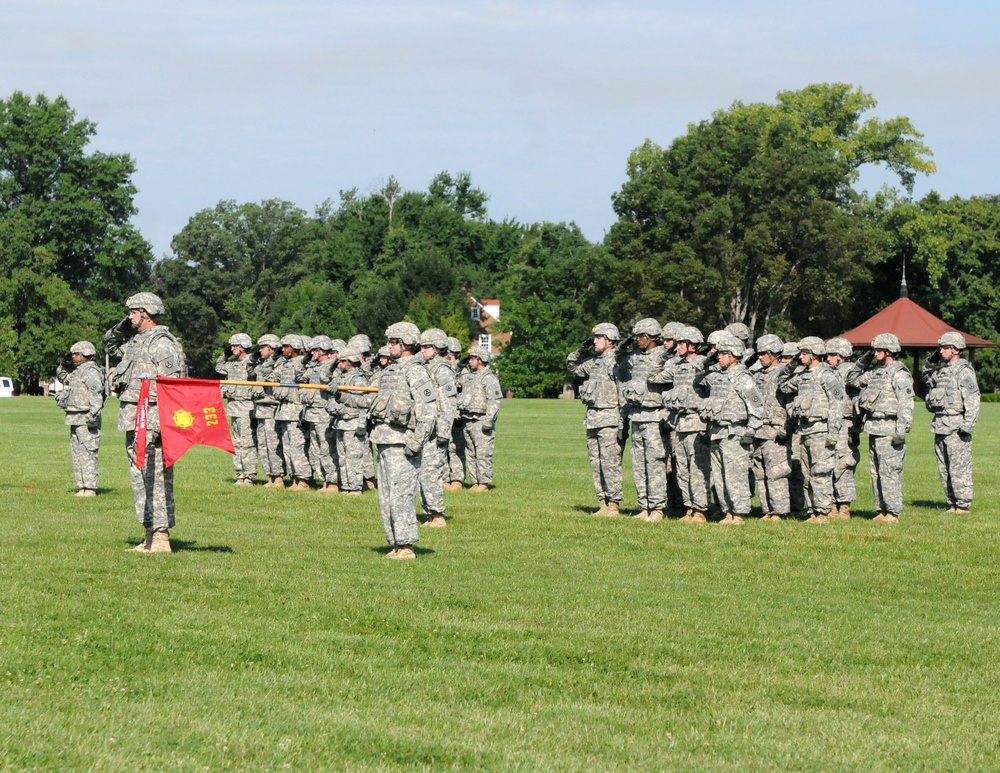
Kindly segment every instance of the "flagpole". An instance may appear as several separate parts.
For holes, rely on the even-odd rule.
[[[238,386],[250,386],[296,388],[326,390],[330,389],[329,384],[318,384],[273,382],[235,380],[198,379],[186,379],[192,381],[203,381],[207,383],[214,383]],[[379,392],[379,387],[338,385],[336,390],[348,392]],[[155,382],[158,377],[152,376],[148,379]],[[135,378],[144,378],[140,376]]]

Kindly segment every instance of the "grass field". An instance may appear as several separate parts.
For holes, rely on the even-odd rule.
[[[63,416],[49,398],[0,400],[0,728],[0,770],[137,771],[436,769],[551,770],[995,770],[1000,769],[999,516],[1000,405],[985,404],[974,444],[976,499],[971,516],[947,515],[934,463],[928,415],[920,406],[906,461],[905,508],[900,525],[884,525],[857,518],[822,526],[754,521],[741,528],[596,519],[579,404],[562,401],[506,401],[498,428],[496,489],[487,494],[448,491],[448,529],[422,531],[417,562],[387,562],[376,499],[233,488],[231,457],[215,449],[195,448],[176,465],[177,522],[173,556],[125,553],[139,538],[113,402],[106,413],[100,497],[75,499]],[[861,461],[857,512],[872,516],[867,461]]]

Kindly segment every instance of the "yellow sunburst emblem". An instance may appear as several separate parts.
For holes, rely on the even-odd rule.
[[[194,423],[194,418],[191,413],[184,410],[176,410],[173,415],[173,420],[176,426],[180,428],[185,429],[192,427]]]

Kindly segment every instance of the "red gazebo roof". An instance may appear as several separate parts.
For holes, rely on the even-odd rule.
[[[939,337],[946,332],[959,332],[964,336],[969,348],[995,347],[994,342],[974,336],[949,325],[908,298],[902,297],[858,326],[840,335],[856,346],[869,346],[876,335],[880,333],[894,333],[899,339],[902,347],[925,348],[936,348]]]

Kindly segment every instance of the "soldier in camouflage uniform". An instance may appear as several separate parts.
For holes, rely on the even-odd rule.
[[[762,399],[752,377],[742,362],[745,352],[743,345],[734,335],[729,334],[716,345],[719,369],[706,375],[705,383],[709,390],[709,395],[700,411],[701,418],[706,421],[711,448],[712,479],[725,514],[721,524],[743,524],[750,510],[751,494],[749,484],[750,454],[756,433],[762,425],[763,411]]]
[[[331,394],[328,390],[301,389],[302,423],[311,468],[322,477],[321,493],[339,493],[339,475],[335,457],[335,449],[330,442],[330,429],[331,417],[326,407]],[[308,340],[308,358],[303,358],[304,367],[299,376],[299,384],[329,385],[337,367],[337,354],[344,341],[332,341],[328,336],[320,335]]]
[[[252,486],[257,472],[257,453],[253,425],[254,404],[253,399],[254,387],[222,384],[222,397],[227,398],[226,413],[235,451],[234,460],[235,486]],[[225,380],[250,381],[250,354],[253,342],[247,334],[239,333],[230,337],[215,364],[215,370]]]
[[[794,442],[790,442],[790,452],[791,472],[789,479],[790,513],[797,516],[807,509],[807,495],[801,463],[799,459],[799,448]],[[798,359],[799,353],[796,341],[785,342],[779,362],[782,367]],[[793,439],[796,420],[790,415],[788,421],[789,437]],[[787,402],[791,401],[787,394],[783,396],[787,398]]]
[[[901,349],[899,339],[894,334],[884,333],[876,336],[872,342],[872,351],[853,366],[847,378],[847,384],[859,390],[858,405],[862,419],[862,431],[869,434],[869,457],[875,507],[878,512],[873,521],[897,523],[903,506],[902,481],[905,455],[906,437],[912,426],[914,395],[912,377],[904,363],[895,360]]]
[[[960,355],[967,345],[964,336],[956,332],[948,332],[939,337],[939,349],[923,366],[922,377],[928,391],[925,401],[926,408],[934,413],[931,429],[935,436],[935,451],[941,482],[949,503],[949,513],[969,513],[973,497],[972,456],[972,434],[980,412],[980,393],[973,366]]]
[[[611,323],[600,323],[594,327],[592,349],[589,342],[570,354],[567,359],[567,372],[572,377],[586,379],[578,395],[587,408],[584,425],[586,429],[588,452],[595,491],[602,505],[594,515],[613,517],[619,515],[622,496],[622,467],[621,462],[624,425],[619,387],[622,371],[615,357],[615,345],[620,339],[618,328]]]
[[[297,387],[274,387],[273,391],[278,403],[275,415],[276,428],[279,436],[286,470],[292,478],[290,489],[294,491],[309,491],[313,473],[306,446],[306,437],[302,429],[302,397]],[[281,356],[275,361],[271,380],[282,383],[297,384],[304,370],[304,355],[300,354],[305,342],[300,335],[288,334],[281,338]],[[275,487],[284,488],[284,481]]]
[[[451,490],[461,490],[466,476],[466,451],[463,419],[457,412],[452,427],[452,435],[448,446],[445,466],[446,480],[445,488]],[[459,340],[454,337],[447,337],[446,349],[439,353],[452,370],[455,379],[457,391],[461,392],[463,380],[468,376],[468,366],[460,361],[462,346]]]
[[[668,419],[669,412],[664,408],[660,425],[663,446],[666,452],[665,465],[666,470],[667,502],[668,512],[675,516],[684,513],[686,508],[683,494],[677,478],[677,463],[673,450],[672,432]],[[675,321],[668,321],[662,327],[659,339],[661,343],[661,367],[676,357],[676,336],[687,328],[685,324]]]
[[[70,362],[60,364],[57,368],[56,379],[66,387],[56,397],[57,405],[66,412],[65,423],[70,429],[71,460],[78,490],[76,497],[96,497],[98,484],[98,456],[101,434],[101,415],[105,400],[105,370],[94,361],[96,350],[94,344],[88,341],[77,341],[70,349]]]
[[[813,523],[828,523],[830,511],[833,505],[833,473],[835,462],[834,454],[843,418],[845,395],[839,379],[824,361],[826,350],[824,340],[809,335],[798,342],[799,365],[793,361],[784,367],[778,377],[778,391],[793,397],[788,414],[795,419],[793,440],[808,492],[811,516],[806,521]]]
[[[786,397],[777,392],[777,376],[782,371],[780,358],[784,345],[780,338],[774,335],[764,335],[757,339],[755,347],[761,367],[753,375],[763,402],[763,424],[756,434],[752,456],[760,500],[763,511],[762,520],[781,520],[790,514],[789,487],[789,478],[791,471]]]
[[[458,395],[453,373],[438,353],[438,348],[446,346],[447,337],[442,329],[431,328],[421,333],[421,357],[424,361],[425,368],[434,385],[437,397],[437,417],[434,429],[423,450],[419,481],[420,500],[425,516],[425,525],[434,528],[446,527],[444,490],[445,457],[456,413]]]
[[[834,505],[829,515],[831,519],[849,519],[851,514],[850,505],[856,499],[855,470],[860,460],[859,441],[859,427],[857,423],[856,408],[857,389],[847,384],[847,378],[854,366],[851,360],[853,348],[850,342],[840,337],[835,337],[826,342],[828,364],[840,380],[845,390],[844,413],[835,454],[835,465],[833,481],[834,497]]]
[[[275,419],[278,401],[274,395],[272,387],[253,387],[251,392],[254,403],[254,412],[256,420],[256,443],[261,465],[268,480],[264,487],[284,488],[284,459]],[[274,371],[276,360],[280,354],[280,339],[274,334],[264,334],[258,340],[256,349],[248,359],[248,380],[265,381],[274,381]]]
[[[631,447],[633,474],[640,511],[636,518],[650,522],[662,521],[667,503],[667,454],[660,425],[663,417],[663,384],[649,382],[650,378],[662,369],[665,352],[656,342],[662,330],[655,319],[647,318],[635,323],[632,331],[637,347],[637,355],[632,359],[628,381],[622,385],[622,395],[626,404],[627,417],[631,424]]]
[[[495,445],[495,426],[503,393],[496,375],[489,367],[491,354],[488,348],[476,346],[470,348],[467,374],[463,380],[462,392],[458,395],[458,412],[462,419],[466,459],[472,484],[469,492],[487,492],[493,480],[493,460]]]
[[[423,449],[433,431],[437,416],[436,392],[421,358],[416,356],[419,352],[420,331],[413,323],[397,322],[388,327],[385,333],[393,363],[377,374],[375,386],[379,389],[369,409],[369,419],[372,424],[371,439],[376,446],[378,458],[378,497],[386,538],[392,548],[386,557],[397,560],[408,560],[416,557],[413,546],[419,539],[415,499]]]
[[[348,347],[358,351],[360,356],[360,369],[369,384],[373,378],[372,345],[369,336],[362,334],[357,334],[348,340]],[[364,470],[364,481],[363,488],[368,491],[376,488],[375,482],[374,449],[369,445],[369,450],[365,457]]]
[[[371,463],[372,456],[369,448],[367,428],[367,411],[373,399],[370,392],[338,391],[338,386],[360,387],[369,385],[369,381],[362,368],[362,355],[360,351],[349,345],[339,351],[337,378],[330,383],[331,397],[327,404],[336,438],[337,460],[342,493],[355,496],[360,495],[364,486],[367,463]]]
[[[147,419],[147,442],[143,468],[137,467],[135,426],[142,377],[185,377],[187,373],[184,353],[180,344],[167,327],[157,323],[157,318],[166,312],[162,300],[153,293],[141,292],[127,299],[128,317],[105,335],[106,349],[110,356],[121,359],[109,378],[111,387],[120,397],[118,428],[126,432],[126,444],[136,517],[146,530],[145,540],[131,550],[136,552],[153,553],[171,552],[169,529],[175,525],[175,508],[173,488],[173,467],[165,467],[161,438],[155,379],[150,385]]]
[[[698,328],[686,326],[676,334],[675,356],[666,362],[659,373],[650,378],[650,382],[670,385],[663,395],[663,404],[667,414],[667,423],[670,429],[671,450],[678,483],[686,513],[679,519],[683,522],[705,523],[709,502],[709,484],[711,464],[710,446],[706,433],[707,426],[699,414],[704,394],[702,383],[707,359],[698,353],[698,347],[705,342]]]

